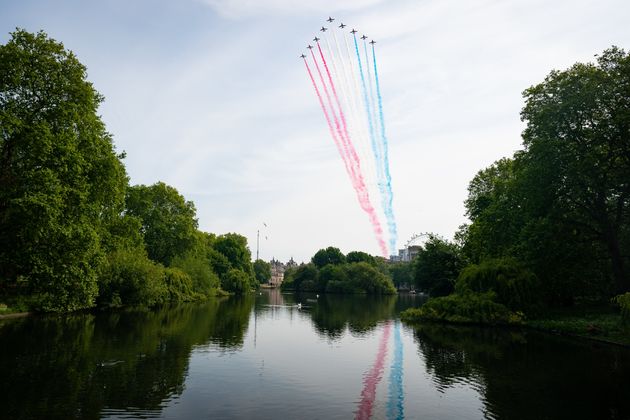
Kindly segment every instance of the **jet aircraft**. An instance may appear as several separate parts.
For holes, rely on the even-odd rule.
[[[353,34],[356,34],[357,31],[354,29],[353,28],[350,32]]]
[[[309,44],[307,47],[308,49],[312,49],[314,47]]]
[[[313,41],[318,42],[320,39],[321,38],[315,37],[313,40]]]
[[[364,40],[368,38],[366,35],[364,35],[360,37],[362,38],[360,39]]]
[[[327,28],[323,26],[321,26],[323,27],[319,30],[323,32],[327,31]]]
[[[329,16],[330,17],[326,20],[330,23],[332,23],[335,19]]]
[[[342,23],[339,25],[339,28],[343,29],[348,25],[346,25]]]
[[[377,41],[372,40],[371,39],[370,44],[374,45],[376,42]]]
[[[299,57],[305,59],[306,57],[307,56],[303,54]]]

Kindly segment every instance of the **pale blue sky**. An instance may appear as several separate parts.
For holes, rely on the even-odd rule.
[[[261,257],[306,260],[319,248],[335,244],[345,252],[357,249],[379,254],[366,214],[360,210],[298,55],[329,14],[378,40],[381,84],[390,146],[390,161],[400,247],[414,233],[433,231],[450,238],[459,225],[465,222],[463,202],[468,182],[478,170],[520,148],[522,90],[541,81],[551,69],[563,69],[578,61],[586,61],[613,44],[630,49],[630,3],[624,0],[517,0],[513,1],[393,0],[295,2],[287,0],[132,0],[84,1],[0,0],[0,42],[5,43],[14,27],[44,31],[70,48],[88,68],[89,79],[106,98],[100,112],[119,149],[127,152],[126,164],[132,183],[167,182],[196,203],[201,229],[217,233],[235,231],[248,236],[254,254],[257,228],[262,230]]]

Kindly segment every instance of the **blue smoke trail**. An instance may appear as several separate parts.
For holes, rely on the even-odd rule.
[[[393,193],[391,185],[391,177],[389,168],[388,147],[388,140],[385,131],[385,124],[378,72],[374,44],[372,44],[372,49],[373,65],[378,103],[378,111],[380,123],[380,132],[382,144],[382,151],[383,155],[382,159],[383,167],[383,171],[385,175],[385,197],[386,195],[384,210],[387,220],[388,228],[390,235],[390,253],[395,251],[397,239],[397,229],[393,209]]]
[[[393,361],[390,369],[389,388],[389,394],[387,404],[387,418],[390,420],[404,420],[404,405],[403,382],[403,368],[402,364],[403,360],[403,349],[400,328],[400,321],[397,321],[395,325],[394,340],[394,350]]]
[[[368,93],[368,89],[358,46],[356,35],[353,35],[355,48],[361,80],[365,109],[368,119],[371,146],[374,156],[377,175],[377,182],[381,196],[384,197],[384,187],[382,182],[381,159],[378,146],[376,132],[372,115]],[[366,66],[370,65],[368,64],[366,55]],[[392,249],[390,249],[390,254],[392,253]]]
[[[376,155],[377,151],[376,146],[377,146],[375,132],[374,128],[374,124],[372,120],[372,114],[370,110],[370,105],[368,97],[368,92],[364,73],[357,42],[355,34],[354,39],[355,49],[357,57],[362,86],[365,108],[368,117],[369,129],[371,140],[372,147]]]
[[[354,34],[354,43],[358,62],[364,101],[366,114],[367,114],[369,126],[369,131],[372,151],[374,156],[376,169],[377,183],[381,197],[382,204],[388,223],[388,231],[389,229],[389,220],[386,213],[387,201],[387,195],[382,168],[382,159],[376,133],[375,124],[373,120],[372,110],[370,105],[375,101],[369,99],[373,97],[371,83],[369,91],[364,73],[356,36]],[[367,51],[365,47],[366,57],[366,66],[369,66]],[[394,242],[394,248],[390,248],[390,254],[395,250],[395,244]],[[370,95],[368,98],[368,91]]]

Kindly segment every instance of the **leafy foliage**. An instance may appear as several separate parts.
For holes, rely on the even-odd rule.
[[[484,293],[491,292],[495,293],[497,302],[505,305],[513,311],[526,311],[540,302],[539,284],[535,275],[524,268],[515,259],[504,258],[502,259],[487,260],[478,265],[471,265],[462,270],[455,287],[457,294],[464,295],[468,293]]]
[[[184,302],[193,301],[198,296],[194,289],[193,280],[187,273],[180,269],[173,267],[164,268],[164,280],[168,294],[167,295],[166,300],[170,302]]]
[[[396,290],[390,278],[380,271],[375,258],[363,253],[356,252],[353,255],[362,261],[356,262],[341,262],[346,260],[345,256],[336,248],[331,247],[317,252],[312,260],[321,263],[328,262],[319,267],[313,262],[301,266],[296,269],[287,272],[281,287],[285,290],[337,293],[353,293],[377,295],[394,294]]]
[[[350,263],[365,262],[370,264],[376,266],[377,264],[375,257],[367,253],[360,251],[350,251],[346,256],[346,262]]]
[[[285,289],[292,289],[296,291],[315,291],[317,287],[319,275],[319,271],[315,265],[311,263],[299,266],[291,276],[287,282],[283,282],[282,287]]]
[[[226,275],[222,278],[221,284],[223,289],[229,292],[237,294],[242,294],[247,292],[252,288],[251,277],[241,270],[232,268],[228,271]]]
[[[626,293],[621,295],[615,296],[612,301],[619,306],[622,318],[622,322],[627,325],[630,325],[630,293]]]
[[[393,262],[388,265],[388,270],[391,277],[393,283],[396,288],[404,287],[409,288],[413,284],[414,278],[413,265],[409,262]]]
[[[196,254],[190,253],[184,256],[176,256],[173,260],[171,267],[180,269],[184,273],[191,279],[192,290],[202,295],[209,296],[214,295],[214,293],[220,286],[220,281],[218,277],[213,271],[208,259]]]
[[[35,34],[16,29],[8,43],[0,46],[0,233],[0,290],[19,288],[21,292],[32,295],[34,309],[58,311],[79,309],[92,306],[97,293],[96,274],[102,258],[99,235],[108,219],[114,217],[122,207],[127,177],[119,156],[114,151],[111,138],[96,111],[103,99],[86,79],[86,69],[71,52],[42,32]]]
[[[268,283],[271,278],[271,265],[268,263],[258,258],[253,264],[253,269],[255,274],[256,280],[260,283]]]
[[[463,243],[464,252],[475,264],[490,258],[512,257],[519,260],[539,278],[544,300],[549,304],[572,304],[577,297],[605,299],[613,294],[630,290],[630,277],[627,269],[630,259],[630,145],[627,141],[630,129],[630,55],[614,47],[601,54],[596,63],[576,64],[566,71],[552,71],[543,82],[526,90],[524,94],[526,103],[521,115],[527,126],[523,134],[524,150],[517,152],[512,159],[503,159],[478,173],[470,184],[466,208],[472,223],[462,229],[458,235]]]
[[[492,324],[518,324],[522,322],[522,314],[510,311],[506,306],[495,301],[493,292],[479,294],[471,293],[462,295],[457,294],[429,299],[424,305],[419,308],[411,308],[401,313],[401,319],[407,322],[430,321],[437,321],[457,323]]]
[[[346,266],[347,276],[354,289],[362,293],[381,295],[382,294],[393,294],[397,292],[390,279],[383,274],[370,264],[365,262],[360,262],[356,263],[351,263]]]
[[[99,289],[98,304],[105,306],[140,305],[153,306],[165,302],[169,292],[164,280],[164,268],[149,259],[143,251],[136,251],[120,250],[112,253],[107,257],[106,261],[101,267],[99,278]],[[171,286],[175,289],[179,288]]]
[[[168,266],[176,255],[183,255],[193,247],[197,228],[196,211],[193,203],[185,199],[176,189],[161,182],[149,186],[139,185],[128,188],[126,198],[126,208],[127,214],[137,217],[141,222],[141,228],[149,258]]]
[[[332,246],[324,249],[320,249],[312,258],[311,261],[317,268],[321,268],[328,264],[342,264],[346,262],[346,258],[342,252],[337,248]]]
[[[454,289],[455,282],[459,273],[466,263],[459,247],[455,244],[441,238],[435,235],[431,235],[413,262],[413,270],[415,283],[419,290],[427,292],[432,296],[442,296],[450,294]]]

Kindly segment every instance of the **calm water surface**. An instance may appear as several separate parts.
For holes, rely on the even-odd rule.
[[[292,296],[270,291],[261,294],[159,310],[31,318],[0,321],[0,419],[138,418],[203,419],[338,419],[366,418],[383,419],[630,419],[630,349],[528,332],[430,325],[414,329],[400,324],[396,317],[403,308],[422,305],[422,298],[413,296],[374,298],[355,296]]]

